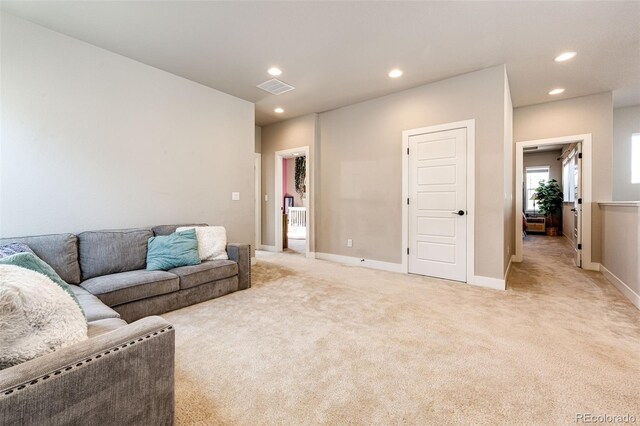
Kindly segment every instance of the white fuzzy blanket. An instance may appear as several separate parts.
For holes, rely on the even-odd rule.
[[[13,265],[0,265],[0,370],[37,357],[83,340],[87,339],[87,326],[85,318],[79,307],[71,297],[50,279],[42,274]]]

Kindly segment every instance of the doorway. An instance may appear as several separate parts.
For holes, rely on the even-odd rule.
[[[311,213],[312,201],[310,179],[311,174],[309,156],[309,150],[307,146],[275,152],[275,159],[275,233],[276,251],[283,252],[310,257],[310,228],[312,217]]]
[[[524,244],[527,238],[539,240],[541,235],[560,238],[567,238],[574,249],[574,265],[585,269],[596,270],[598,266],[591,263],[591,174],[592,154],[591,134],[518,142],[517,141],[515,155],[516,170],[515,175],[516,202],[515,234],[516,238],[514,262],[523,262]],[[559,211],[549,212],[539,204],[548,202],[545,195],[549,190],[553,191],[551,179],[555,180],[562,194]]]
[[[404,159],[403,164],[403,245],[407,248],[402,259],[407,272],[464,282],[476,283],[473,267],[474,263],[474,166],[475,124],[474,119],[461,122],[410,130],[403,132]]]

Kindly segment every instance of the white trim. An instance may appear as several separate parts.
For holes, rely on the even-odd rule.
[[[481,276],[472,276],[467,282],[467,284],[488,288],[496,290],[505,290],[506,288],[505,280],[503,279]]]
[[[306,257],[306,258],[311,259],[316,259],[316,253],[314,252],[307,252]]]
[[[313,237],[312,233],[314,216],[313,197],[313,181],[311,177],[313,173],[310,166],[312,165],[309,146],[300,147],[277,151],[275,153],[275,171],[274,175],[275,185],[274,214],[275,222],[275,247],[277,252],[283,252],[282,225],[282,213],[280,206],[283,197],[282,190],[282,177],[283,173],[282,166],[282,161],[286,155],[304,152],[306,159],[306,171],[308,186],[306,195],[307,199],[307,224],[306,253],[310,253],[310,242]]]
[[[636,308],[640,309],[640,294],[637,293],[610,271],[603,265],[600,265],[600,269],[602,273],[608,281],[612,284],[626,297],[630,300],[632,304],[636,306]]]
[[[515,255],[512,255],[509,260],[509,262],[507,268],[505,272],[504,279],[504,289],[506,289],[506,285],[508,284],[508,279],[511,268],[515,258]]]
[[[408,256],[406,252],[409,242],[408,218],[409,210],[406,201],[409,196],[409,187],[408,178],[409,168],[407,150],[409,146],[409,137],[416,134],[429,133],[463,128],[467,129],[466,187],[467,198],[466,203],[467,214],[466,269],[467,283],[472,284],[470,278],[474,277],[475,269],[475,167],[475,119],[462,121],[402,131],[402,196],[401,200],[402,206],[402,272],[408,273]]]
[[[545,139],[516,142],[515,161],[515,182],[514,186],[516,197],[515,232],[515,262],[522,262],[523,258],[522,221],[521,213],[523,209],[522,203],[523,173],[523,148],[529,146],[560,144],[565,144],[577,142],[582,142],[582,197],[583,201],[582,218],[582,268],[588,270],[598,270],[598,265],[591,262],[591,246],[592,242],[591,233],[592,185],[592,165],[593,161],[592,152],[592,134],[581,134]]]
[[[368,259],[326,253],[316,252],[314,257],[317,259],[330,261],[350,266],[366,267],[368,268],[392,272],[403,273],[404,271],[403,265],[398,263],[393,263]]]
[[[254,266],[257,262],[257,258],[255,257],[251,257],[251,266]]]
[[[255,231],[255,248],[260,247],[262,238],[261,231],[261,222],[262,216],[261,212],[262,202],[261,187],[262,179],[261,172],[262,172],[261,168],[262,154],[260,153],[254,153],[254,159],[255,175],[254,182],[255,187],[254,190],[254,195],[255,199],[254,201]]]
[[[276,247],[272,245],[261,245],[259,249],[263,251],[274,252],[278,252],[278,250],[276,250]]]
[[[403,265],[398,263],[393,263],[355,257],[332,254],[327,253],[315,252],[315,258],[317,259],[329,261],[353,267],[363,267],[373,269],[405,274],[406,272]],[[505,280],[495,278],[480,276],[472,276],[467,283],[473,285],[498,290],[505,290]],[[434,277],[436,280],[441,278]]]
[[[599,202],[597,203],[601,206],[609,206],[628,207],[640,207],[640,201],[612,201],[610,202]]]

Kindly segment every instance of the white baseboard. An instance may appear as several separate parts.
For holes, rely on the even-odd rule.
[[[505,279],[494,278],[490,277],[480,276],[475,276],[468,278],[467,283],[468,284],[488,288],[498,290],[506,290],[506,283]]]
[[[515,255],[512,255],[509,260],[509,263],[506,269],[504,277],[504,289],[506,289],[506,283],[507,285],[509,275],[512,265],[515,261]]]
[[[600,263],[594,262],[584,262],[583,260],[583,263],[582,268],[586,270],[597,271],[601,271],[601,267]]]
[[[273,245],[261,245],[259,249],[264,251],[275,252],[279,252],[275,249],[277,248]]]
[[[403,265],[399,263],[393,263],[355,257],[345,256],[325,253],[315,252],[314,255],[316,259],[327,260],[351,266],[358,266],[381,270],[395,272],[404,273]]]
[[[603,265],[600,265],[600,271],[605,277],[610,282],[626,297],[640,310],[640,295],[633,290],[626,284],[610,271]]]
[[[316,253],[314,252],[309,252],[306,254],[306,258],[312,259],[316,259]]]

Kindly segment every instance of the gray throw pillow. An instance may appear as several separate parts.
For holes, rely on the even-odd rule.
[[[6,257],[11,256],[18,253],[30,253],[35,254],[26,244],[13,242],[8,244],[0,245],[0,259]]]

